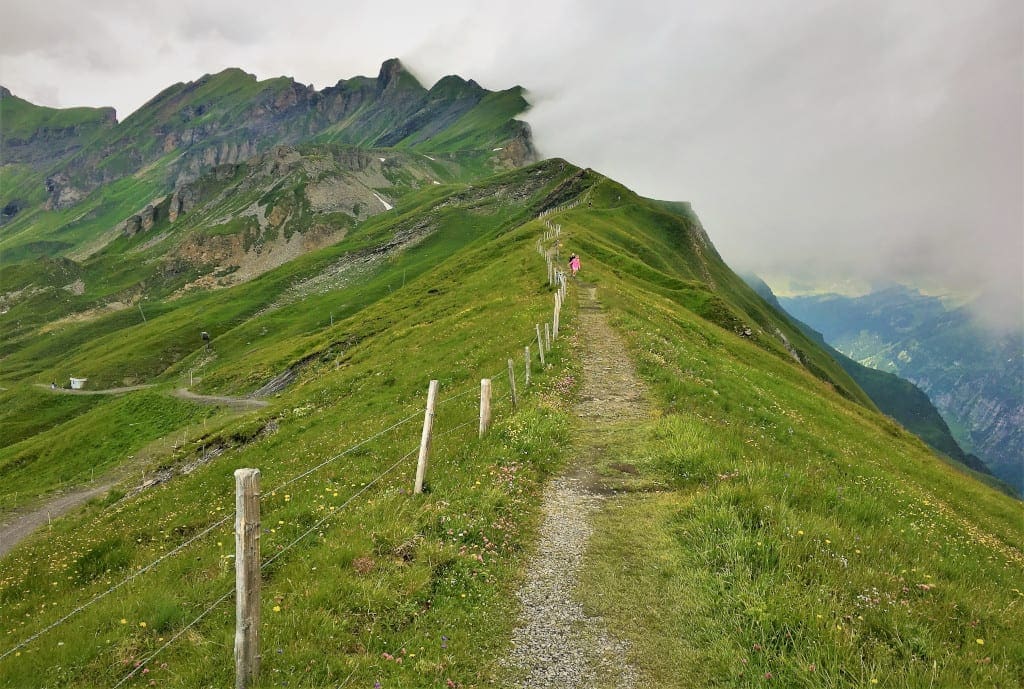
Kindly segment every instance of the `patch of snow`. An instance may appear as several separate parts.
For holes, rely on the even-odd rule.
[[[436,180],[432,180],[432,182],[434,185],[438,185],[442,184],[440,182]]]
[[[384,199],[375,192],[373,194],[382,204],[385,208],[385,210],[390,210],[394,207],[385,201]]]
[[[493,148],[492,151],[498,151],[503,150],[503,147],[495,147],[497,148]]]
[[[425,157],[430,160],[436,162],[436,159],[430,156],[424,154],[424,158]]]
[[[379,161],[382,162],[382,163],[386,161],[386,158],[380,156]]]

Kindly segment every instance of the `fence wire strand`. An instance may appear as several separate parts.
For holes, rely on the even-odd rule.
[[[197,624],[225,600],[236,592],[233,586],[232,589],[224,594],[209,606],[187,625],[176,633],[166,642],[144,660],[137,664],[135,668],[121,679],[112,689],[116,689],[122,685],[150,663],[156,656],[184,634],[184,633]]]
[[[422,412],[416,411],[403,419],[346,449],[338,454],[331,457],[266,492],[273,494],[287,487],[313,473],[330,463],[348,454],[372,441],[390,431],[410,421],[421,414]]]
[[[328,514],[276,553],[261,564],[261,570],[270,565],[300,541],[314,531],[374,485],[394,470],[397,466],[417,452],[419,448],[416,448],[400,458],[383,472],[347,499],[340,505],[330,510]]]
[[[234,515],[228,515],[169,551],[157,559],[106,590],[96,595],[91,599],[15,646],[0,654],[0,661],[19,649],[23,648],[46,633],[62,624],[72,617],[133,580],[152,569],[168,558],[176,554],[191,544],[232,519]]]
[[[0,655],[0,660],[23,648],[76,615],[138,577],[154,568],[165,560],[181,551],[204,536],[231,520],[234,515],[229,514],[140,569],[71,611]],[[344,456],[418,416],[421,412],[417,411],[392,425],[353,445],[345,450],[278,486],[269,492],[275,493],[316,471],[331,462]]]
[[[65,615],[1,654],[0,661],[23,648],[94,604],[157,566],[165,560],[179,553],[190,545],[231,520],[234,515],[227,515],[101,593],[97,594]],[[372,480],[283,548],[261,564],[261,570],[270,565],[312,532],[316,530],[417,452],[418,448],[404,455]],[[418,417],[423,412],[417,411],[360,441],[266,492],[273,494],[290,486],[336,460],[347,455],[372,441]],[[198,623],[215,608],[235,592],[234,587],[213,603],[191,622],[179,631],[117,683],[114,689],[122,685],[189,629]],[[477,422],[475,418],[438,434],[434,438],[443,438]],[[438,401],[437,406],[477,392],[474,385],[467,390]],[[493,380],[500,379],[507,371],[507,365],[488,377]],[[549,214],[565,210],[565,207],[552,209],[537,218],[544,218]],[[496,402],[503,402],[511,397],[511,389]],[[523,347],[529,347],[537,341],[532,336]]]
[[[347,499],[340,505],[330,511],[327,515],[289,543],[271,557],[261,563],[260,570],[266,568],[303,539],[341,511],[370,488],[389,474],[402,463],[418,451],[417,447],[404,455],[363,487]],[[157,655],[168,647],[189,629],[197,624],[214,609],[237,590],[233,588],[224,594],[215,601],[187,625],[177,632],[166,642],[142,661],[129,673],[112,688],[117,689],[151,662]]]

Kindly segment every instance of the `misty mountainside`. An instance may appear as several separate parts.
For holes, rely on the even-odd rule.
[[[855,298],[836,295],[811,295],[780,299],[786,310],[821,333],[829,344],[858,362],[875,369],[895,373],[921,387],[941,413],[963,450],[978,456],[994,474],[1020,491],[1024,489],[1024,340],[1020,333],[998,334],[978,324],[966,307],[948,310],[941,300],[901,286]]]
[[[453,74],[426,89],[395,58],[384,62],[376,78],[352,77],[320,91],[285,77],[261,80],[236,68],[168,87],[121,122],[110,108],[57,109],[33,105],[2,88],[0,99],[0,265],[42,256],[86,257],[104,245],[128,217],[149,213],[166,197],[218,165],[240,163],[275,146],[326,143],[402,149],[471,171],[473,176],[521,165],[535,158],[527,124],[513,118],[528,107],[519,86],[495,93]]]
[[[894,374],[865,366],[847,356],[827,343],[823,335],[801,321],[788,314],[770,287],[756,275],[744,274],[744,280],[763,298],[809,337],[819,344],[855,381],[882,411],[900,423],[934,449],[971,470],[992,478],[981,478],[1015,495],[1017,490],[995,479],[989,467],[977,457],[964,452],[950,431],[948,425],[925,393],[911,382]]]
[[[885,414],[825,347],[758,294],[724,262],[690,204],[646,199],[611,178],[556,157],[535,162],[527,128],[512,118],[526,106],[519,89],[490,94],[459,78],[446,78],[427,91],[391,60],[376,79],[354,78],[319,93],[285,79],[259,82],[236,69],[169,88],[120,124],[105,110],[62,111],[15,103],[34,123],[14,129],[19,162],[4,163],[2,180],[19,184],[0,240],[0,689],[115,686],[233,686],[235,469],[260,468],[261,686],[516,687],[521,680],[509,663],[521,609],[518,592],[543,533],[544,505],[557,476],[580,484],[592,506],[563,505],[570,520],[589,520],[590,541],[557,545],[581,551],[577,589],[558,594],[586,612],[587,635],[602,625],[642,687],[761,687],[769,676],[781,686],[1013,686],[1024,673],[1024,641],[1018,633],[1024,541],[1021,504],[937,453]],[[582,257],[582,274],[568,282],[558,332],[542,359],[537,352],[558,301],[544,259],[562,267],[572,252]],[[603,405],[600,424],[580,409],[610,394],[602,385],[627,370],[639,415],[615,415],[616,404]],[[425,490],[412,494],[427,385],[439,382]],[[589,353],[610,333],[622,340],[613,358],[595,366]],[[493,424],[479,432],[482,380],[491,380]],[[87,380],[84,392],[65,390],[71,377]]]

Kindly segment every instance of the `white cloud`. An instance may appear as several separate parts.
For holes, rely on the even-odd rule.
[[[515,3],[332,2],[317,0],[300,3],[183,1],[139,4],[113,0],[32,2],[17,0],[0,8],[4,39],[0,44],[0,82],[28,99],[51,105],[115,105],[122,117],[170,84],[235,65],[264,78],[285,74],[320,88],[356,74],[374,75],[383,59],[399,55],[428,85],[445,74],[458,73],[493,89],[527,86],[536,105],[529,115],[540,150],[604,172],[646,195],[691,201],[723,254],[736,267],[772,273],[819,274],[832,280],[901,281],[961,291],[999,293],[998,313],[1019,313],[1024,269],[1024,209],[1022,167],[1024,7],[1014,0],[803,3],[797,0],[704,3],[523,0]]]

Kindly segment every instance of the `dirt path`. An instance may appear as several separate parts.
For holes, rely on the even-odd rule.
[[[206,395],[194,393],[185,388],[178,388],[168,393],[177,398],[201,404],[228,406],[237,409],[252,409],[265,407],[268,403],[262,400],[248,397],[241,398],[237,397]],[[154,384],[146,384],[98,390],[74,390],[62,388],[52,388],[48,385],[37,383],[35,386],[50,390],[55,393],[77,395],[117,395],[148,388],[154,387]]]
[[[174,397],[203,404],[220,405],[232,407],[238,409],[253,409],[267,406],[268,402],[252,398],[243,398],[223,396],[206,395],[202,395],[194,393],[185,388],[177,388],[171,393]]]
[[[80,390],[61,388],[53,388],[49,385],[41,383],[35,383],[37,387],[48,389],[55,393],[75,395],[117,395],[138,390],[154,387],[154,384],[146,384],[122,387],[97,390],[90,390],[80,389]]]
[[[117,481],[106,481],[85,488],[81,488],[48,500],[44,506],[12,517],[8,523],[0,524],[0,558],[16,546],[19,542],[50,521],[62,516],[93,498],[104,494],[116,485]]]
[[[154,456],[166,452],[166,446],[180,434],[176,431],[167,436],[156,439],[138,451],[130,461],[112,468],[89,485],[81,486],[60,494],[49,496],[40,503],[22,506],[7,514],[0,515],[0,558],[14,548],[17,544],[50,521],[69,513],[94,498],[100,496],[129,479]],[[266,406],[267,402],[250,398],[200,395],[181,388],[170,393],[175,397],[196,403],[227,406],[235,413],[241,413]],[[90,391],[57,389],[52,391],[57,393],[74,394],[120,394],[154,386],[148,384],[129,387]],[[144,480],[136,489],[144,489],[152,483]],[[49,385],[41,384],[38,386],[49,389]]]
[[[589,617],[574,597],[595,514],[601,509],[604,497],[594,489],[593,458],[603,451],[609,436],[649,413],[644,388],[634,370],[622,340],[608,324],[596,296],[596,287],[584,286],[580,294],[580,332],[584,338],[582,395],[576,411],[579,421],[575,451],[580,460],[570,473],[553,480],[544,493],[544,517],[538,550],[528,568],[526,580],[518,595],[522,606],[520,623],[514,634],[510,665],[520,673],[519,687],[546,688],[636,687],[636,671],[627,663],[627,645],[613,636],[600,619]]]

